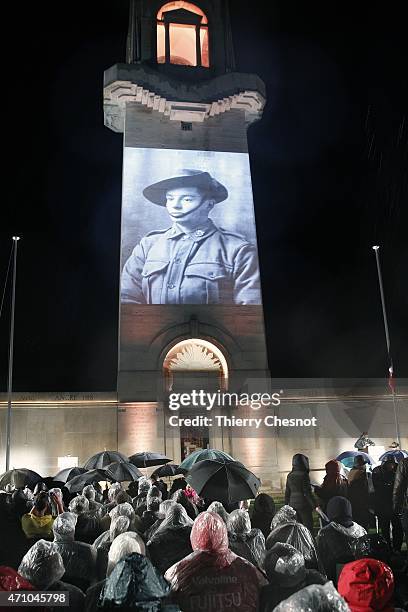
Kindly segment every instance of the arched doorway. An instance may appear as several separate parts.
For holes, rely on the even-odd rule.
[[[224,354],[220,348],[207,340],[195,338],[190,338],[177,343],[167,353],[163,362],[163,370],[166,394],[178,394],[204,391],[206,393],[214,393],[227,390],[228,386],[228,365]],[[199,425],[195,426],[186,426],[182,425],[179,429],[181,456],[182,460],[193,451],[208,447],[210,443],[210,436],[209,427]],[[205,406],[185,406],[179,409],[179,416],[186,418],[192,418],[206,414]]]

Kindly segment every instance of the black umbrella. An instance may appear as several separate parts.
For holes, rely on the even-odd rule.
[[[113,462],[105,468],[108,475],[111,479],[117,482],[131,481],[135,481],[144,475],[138,470],[136,466],[129,462]]]
[[[137,467],[141,467],[146,468],[146,467],[162,465],[166,464],[171,462],[172,460],[160,453],[150,452],[140,452],[142,453],[137,453],[129,457],[129,461]]]
[[[93,469],[86,472],[75,477],[66,483],[65,487],[68,489],[70,493],[76,493],[81,492],[84,487],[95,482],[110,480],[113,480],[107,473],[105,469]]]
[[[77,476],[86,472],[87,471],[85,468],[79,467],[68,467],[70,468],[65,468],[63,469],[54,476],[53,480],[65,483]]]
[[[192,467],[186,479],[201,497],[213,501],[219,501],[223,503],[230,504],[242,500],[255,498],[262,482],[242,464],[236,461],[224,460],[205,460],[197,463]]]
[[[179,469],[179,465],[175,464],[168,463],[168,464],[162,466],[155,470],[152,475],[156,475],[159,477],[170,477],[181,474],[185,474],[188,470]]]
[[[31,470],[24,468],[19,469],[15,469],[9,470],[2,474],[0,478],[0,489],[4,489],[8,483],[17,488],[23,488],[27,485],[30,489],[34,489],[35,485],[43,480],[42,476],[35,472]]]
[[[87,460],[83,467],[87,470],[104,468],[110,464],[114,462],[127,462],[129,461],[128,457],[118,451],[107,451],[105,450],[94,455]]]

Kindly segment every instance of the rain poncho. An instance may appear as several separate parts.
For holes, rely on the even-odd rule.
[[[60,580],[65,572],[62,558],[57,548],[54,543],[43,540],[38,540],[29,550],[23,558],[19,567],[18,572],[21,576],[28,580],[31,584],[39,589],[46,589],[52,584]]]
[[[126,532],[118,535],[112,543],[109,551],[108,560],[107,575],[109,575],[118,562],[127,556],[133,553],[137,553],[141,555],[146,555],[146,550],[145,545],[141,537],[137,534],[133,532]]]
[[[260,586],[266,585],[266,581],[257,569],[250,563],[234,554],[228,547],[228,535],[226,526],[222,519],[215,513],[204,512],[196,518],[191,534],[191,543],[194,552],[170,568],[166,573],[165,577],[171,584],[174,599],[178,602],[183,612],[190,612],[198,610],[209,612],[255,612],[257,605]]]
[[[59,512],[58,506],[53,498],[54,496],[57,497],[62,507],[63,507],[63,499],[62,490],[59,488],[52,488],[49,490],[50,498],[50,507],[52,516],[54,517],[58,516]]]
[[[393,555],[393,553],[390,545],[384,537],[379,534],[376,533],[372,534],[367,534],[352,541],[352,551],[353,549],[355,559],[369,558],[373,558],[389,564]]]
[[[247,511],[238,509],[231,512],[228,518],[227,526],[229,534],[229,548],[236,554],[246,559],[255,565],[261,567],[265,553],[265,539],[262,533],[259,529],[251,529],[251,522]]]
[[[354,559],[353,543],[358,538],[366,534],[366,530],[352,520],[352,511],[350,502],[346,499],[342,497],[334,497],[330,501],[327,507],[327,515],[331,522],[319,531],[317,538],[317,543],[320,560],[329,579],[335,581],[337,574],[336,565],[346,563]]]
[[[87,498],[83,495],[78,495],[72,499],[69,505],[69,511],[73,513],[78,515],[89,511],[89,502]]]
[[[161,524],[166,515],[170,508],[177,503],[173,500],[168,500],[160,503],[158,517],[156,521],[144,534],[145,540],[148,541],[151,539]]]
[[[120,516],[127,516],[132,524],[134,520],[135,516],[135,512],[131,504],[127,502],[120,504],[116,505],[109,513],[111,521]]]
[[[394,607],[391,603],[394,590],[394,579],[393,574],[389,566],[380,561],[373,559],[363,559],[346,564],[343,568],[339,577],[338,584],[338,591],[344,597],[350,608],[351,612],[371,612],[373,611],[390,612],[394,611]]]
[[[276,512],[275,504],[272,497],[264,493],[260,493],[255,499],[251,519],[251,524],[253,528],[257,528],[261,530],[265,538],[269,535],[271,522]]]
[[[118,535],[128,532],[130,528],[130,519],[126,516],[119,516],[112,521],[111,522],[110,529],[99,536],[92,547],[97,550],[97,575],[99,579],[103,579],[106,574],[106,570],[108,563],[108,553],[112,543]]]
[[[271,612],[282,601],[303,588],[312,584],[325,584],[326,580],[317,570],[306,570],[303,555],[292,546],[288,544],[283,544],[277,543],[268,552],[264,561],[264,568],[268,577],[270,584],[262,588],[260,598],[259,608],[261,612]]]
[[[191,553],[190,535],[193,522],[187,515],[186,511],[180,504],[174,503],[168,510],[165,517],[156,531],[147,544],[150,557],[155,565],[163,575],[167,569],[175,563]]]
[[[312,585],[302,589],[287,599],[283,601],[275,608],[274,612],[350,612],[348,605],[335,589],[332,582],[329,582],[323,586],[319,585]]]
[[[208,512],[212,512],[217,514],[221,517],[225,524],[227,524],[228,519],[229,515],[225,509],[222,503],[218,501],[213,501],[210,505],[207,510]]]
[[[82,491],[82,495],[88,499],[89,503],[89,513],[93,515],[100,516],[103,512],[103,505],[96,501],[96,491],[93,485],[86,485]]]
[[[139,553],[133,553],[122,560],[116,565],[107,579],[99,600],[99,607],[103,608],[118,607],[146,612],[158,612],[162,601],[169,593],[169,586],[153,566],[149,559]]]
[[[7,566],[0,566],[0,591],[4,591],[35,590],[35,588],[28,580],[23,577],[12,568]]]
[[[108,500],[110,503],[114,502],[118,494],[123,490],[121,484],[116,482],[110,486],[110,487],[108,491]]]
[[[61,555],[65,569],[64,580],[76,586],[84,591],[96,580],[96,552],[94,548],[88,544],[74,541],[77,516],[70,512],[66,512],[58,516],[53,524],[55,546]]]
[[[181,504],[185,509],[189,517],[194,521],[197,516],[198,512],[196,507],[188,498],[183,490],[179,489],[173,494],[172,499],[177,503]]]
[[[270,549],[276,542],[292,544],[302,554],[305,559],[306,567],[310,569],[318,569],[319,567],[317,552],[313,538],[309,530],[303,525],[296,521],[296,512],[292,507],[285,505],[278,511],[272,520],[271,527],[271,532],[266,541],[266,550]]]

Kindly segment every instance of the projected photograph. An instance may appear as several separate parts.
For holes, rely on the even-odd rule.
[[[128,147],[124,153],[121,272],[121,302],[137,304],[216,304],[261,305],[261,298],[255,224],[248,154],[240,153],[143,149]]]

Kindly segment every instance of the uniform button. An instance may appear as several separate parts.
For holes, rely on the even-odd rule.
[[[175,287],[176,286],[172,283],[170,283],[167,285],[169,289],[174,289]]]
[[[204,231],[200,230],[196,230],[195,232],[195,236],[197,237],[201,237],[204,236]]]

